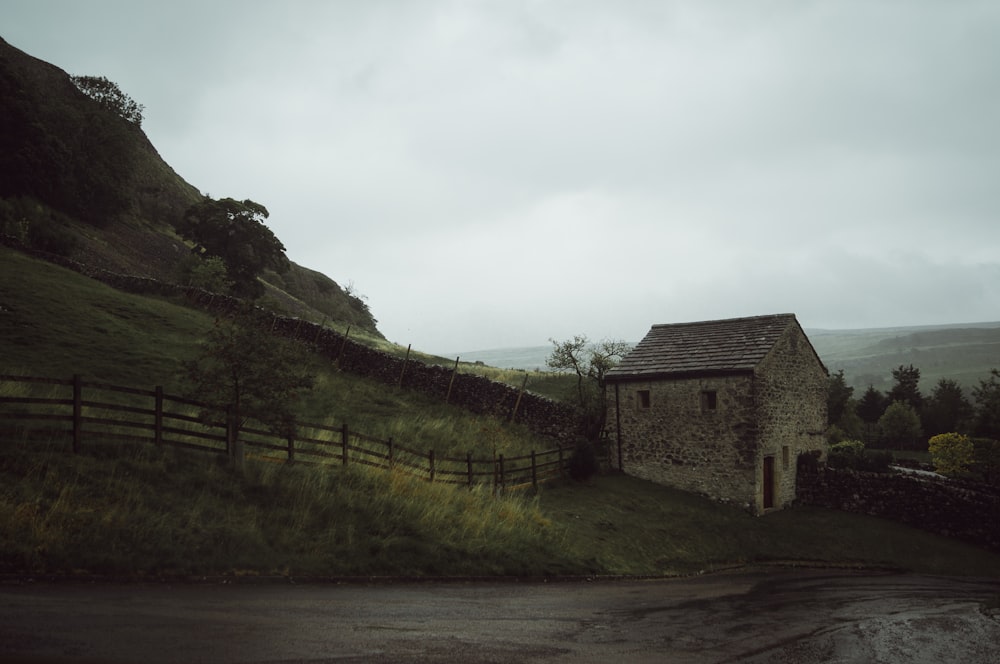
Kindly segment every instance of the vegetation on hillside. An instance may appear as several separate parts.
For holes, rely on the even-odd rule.
[[[130,98],[112,82],[97,76],[71,78],[65,71],[27,55],[0,39],[0,235],[10,236],[28,247],[68,257],[90,266],[184,284],[192,267],[184,261],[190,250],[175,230],[185,211],[205,198],[164,162],[141,129],[141,104]],[[267,302],[273,309],[319,322],[323,320],[337,321],[380,338],[375,319],[364,302],[343,291],[333,280],[290,262],[288,272],[263,272]]]

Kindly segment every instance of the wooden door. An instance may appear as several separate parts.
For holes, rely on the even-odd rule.
[[[774,461],[774,456],[768,456],[763,458],[763,509],[769,509],[774,507],[774,488],[775,484]]]

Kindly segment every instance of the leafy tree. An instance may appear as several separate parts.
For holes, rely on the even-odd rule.
[[[84,76],[70,76],[73,82],[79,90],[105,108],[113,112],[138,127],[142,125],[144,106],[139,104],[122,91],[117,84],[104,77]]]
[[[975,418],[974,427],[975,433],[979,436],[1000,440],[1000,371],[992,368],[990,378],[981,380],[979,386],[973,388],[972,394],[975,405]]]
[[[309,367],[309,359],[300,347],[262,331],[263,322],[258,311],[246,307],[233,318],[219,318],[210,331],[196,359],[185,365],[192,387],[192,397],[207,404],[208,408],[201,416],[208,421],[218,417],[220,413],[226,413],[231,434],[230,450],[238,464],[242,462],[242,450],[239,440],[239,432],[249,418],[259,421],[276,433],[288,435],[294,432],[296,402],[300,391],[312,387],[314,376]]]
[[[888,394],[889,401],[900,401],[909,404],[918,414],[922,410],[923,398],[919,390],[920,370],[911,364],[907,368],[901,365],[896,369],[892,370],[892,376],[895,382]]]
[[[974,460],[974,450],[972,441],[966,436],[954,432],[935,435],[929,439],[929,448],[935,468],[941,474],[952,476],[965,474]]]
[[[218,257],[224,262],[229,279],[233,281],[233,293],[242,297],[257,298],[264,294],[264,288],[258,278],[265,269],[272,269],[280,273],[287,271],[290,265],[285,253],[285,247],[263,222],[270,215],[265,207],[251,200],[237,201],[230,198],[215,200],[207,197],[188,209],[177,226],[178,232],[186,239],[195,243],[193,252],[202,257]]]
[[[216,256],[201,258],[192,254],[180,266],[180,275],[184,284],[210,292],[217,293],[229,292],[233,286],[233,282],[229,280],[225,264],[222,259]]]
[[[577,404],[584,416],[586,425],[585,430],[588,437],[596,438],[603,429],[606,415],[606,405],[602,388],[604,377],[609,370],[618,364],[631,347],[627,342],[619,340],[603,340],[593,345],[585,335],[576,335],[573,339],[560,342],[550,339],[554,346],[552,353],[546,361],[547,366],[557,371],[572,372],[576,375]]]
[[[879,420],[877,425],[880,441],[883,446],[893,449],[919,449],[922,435],[919,417],[914,409],[910,404],[900,401],[894,401],[887,408]]]
[[[972,415],[972,405],[965,396],[961,387],[956,381],[949,379],[940,379],[925,402],[921,416],[924,432],[930,435],[952,432],[959,432],[967,430],[967,424]]]

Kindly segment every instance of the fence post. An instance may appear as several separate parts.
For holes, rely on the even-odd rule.
[[[525,390],[528,377],[527,371],[525,372],[523,381],[520,389],[513,409],[509,421],[514,422]]]
[[[501,453],[498,458],[498,487],[502,490],[504,483],[504,457]]]
[[[348,463],[348,450],[349,432],[347,423],[345,422],[342,426],[341,434],[342,452],[342,465],[346,466]]]
[[[471,452],[467,452],[467,458],[466,456],[467,466],[467,471],[468,483],[469,487],[473,487],[473,475],[472,456]]]
[[[536,454],[533,449],[531,452],[531,472],[532,486],[536,491],[538,486],[537,477]]]
[[[429,463],[429,481],[433,483],[435,478],[435,458],[434,449],[430,450],[428,455]]]
[[[155,393],[154,422],[154,441],[157,446],[161,445],[163,441],[163,386],[155,386]]]
[[[289,433],[287,436],[287,461],[290,465],[294,462],[295,458],[294,441],[295,437],[293,433]]]
[[[558,452],[558,473],[559,477],[564,477],[564,465],[563,448],[561,442],[557,446]]]
[[[457,356],[455,362],[446,395],[445,404],[449,403],[450,397],[457,372],[460,356]]]
[[[393,466],[394,460],[394,445],[392,437],[389,437],[387,444],[388,449],[387,452],[387,466],[390,470]]]
[[[323,320],[316,330],[316,334],[314,335],[313,344],[314,346],[318,345],[318,342],[320,334],[324,329],[327,318],[324,316]]]
[[[82,441],[82,378],[80,374],[73,374],[73,431],[72,450],[75,455],[81,451]]]
[[[231,406],[227,406],[226,413],[226,429],[227,449],[229,450],[233,465],[238,472],[242,473],[245,468],[245,461],[244,446],[238,435],[238,419]]]
[[[398,384],[400,388],[403,386],[403,381],[408,361],[410,354],[412,344],[409,344],[407,350],[406,355],[402,366]]]
[[[342,343],[335,362],[336,366],[340,368],[342,357],[344,353],[348,339],[351,329],[351,325],[348,325],[343,338]]]

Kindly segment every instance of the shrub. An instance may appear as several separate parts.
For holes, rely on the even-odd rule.
[[[843,468],[862,471],[875,472],[887,472],[893,459],[892,453],[886,450],[866,451],[864,442],[856,440],[846,440],[831,446],[828,458],[828,466],[832,468]]]
[[[845,440],[832,445],[828,457],[828,465],[833,468],[851,468],[856,469],[864,455],[864,450],[865,446],[863,442],[855,440]]]
[[[973,443],[967,436],[956,433],[946,433],[933,436],[929,441],[929,448],[935,468],[939,473],[950,476],[961,475],[967,473],[973,461]]]

